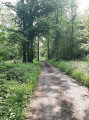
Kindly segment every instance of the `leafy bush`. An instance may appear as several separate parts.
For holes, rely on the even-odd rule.
[[[13,63],[2,63],[2,67],[0,67],[0,116],[1,116],[0,120],[24,120],[25,115],[24,114],[24,110],[27,103],[33,93],[34,89],[36,85],[36,83],[40,73],[41,63],[36,61],[34,61],[34,64],[28,63],[22,64],[24,63],[19,62]]]

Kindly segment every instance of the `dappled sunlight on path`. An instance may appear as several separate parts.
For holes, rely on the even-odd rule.
[[[88,89],[83,86],[77,82],[73,79],[61,72],[56,68],[44,62],[43,63],[41,75],[36,88],[35,91],[35,92],[31,101],[27,108],[26,115],[26,120],[89,120],[89,96]]]

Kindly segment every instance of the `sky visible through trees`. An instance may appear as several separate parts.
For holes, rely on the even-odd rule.
[[[15,0],[2,0],[3,4],[0,4],[0,112],[1,120],[24,120],[24,111],[23,111],[26,106],[28,100],[33,93],[38,78],[41,70],[41,60],[45,60],[44,59],[68,74],[80,81],[89,88],[89,9],[88,4],[89,6],[89,0],[79,0],[79,4],[77,0],[18,0],[18,2]],[[17,4],[13,4],[14,1]],[[83,10],[86,8],[88,10]],[[48,69],[50,67],[47,65]]]
[[[85,33],[82,37],[82,31],[84,34],[86,27],[88,28],[88,24],[87,19],[84,25],[83,23],[83,19],[81,19],[81,14],[79,14],[79,10],[78,6],[82,6],[80,7],[86,6],[86,1],[85,4],[82,4],[82,1],[72,0],[60,0],[52,1],[54,0],[46,1],[46,0],[41,2],[36,0],[31,1],[27,0],[28,1],[21,0],[14,4],[14,6],[12,1],[11,0],[11,4],[7,2],[8,3],[5,3],[8,8],[5,8],[1,9],[2,14],[1,15],[1,19],[2,17],[1,23],[4,25],[0,25],[4,28],[7,27],[7,30],[4,30],[3,34],[8,37],[7,38],[9,43],[9,40],[12,44],[14,42],[16,46],[18,46],[20,57],[23,58],[23,62],[33,62],[33,58],[38,57],[37,59],[39,60],[39,55],[50,58],[55,58],[56,60],[61,59],[76,59],[89,53],[84,50],[84,45],[87,43],[81,39],[85,39]],[[9,11],[4,16],[3,11]],[[11,26],[9,27],[5,26],[5,24]],[[12,11],[12,9],[15,13],[14,15]],[[45,38],[45,44],[44,42],[43,38]],[[14,58],[10,56],[9,56],[8,58]],[[84,18],[84,15],[82,15],[82,18]],[[9,15],[8,20],[7,19],[7,15],[8,17]],[[6,40],[6,44],[7,46],[7,42]],[[42,44],[42,46],[39,45]],[[87,33],[88,35],[88,30]]]
[[[89,0],[78,0],[79,7],[79,11],[81,11],[81,12],[85,10],[89,5]],[[19,0],[1,0],[1,2],[15,2],[15,3]]]

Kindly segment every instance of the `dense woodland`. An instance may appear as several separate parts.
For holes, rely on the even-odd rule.
[[[88,71],[89,73],[88,66],[89,66],[88,62],[83,61],[88,61],[89,51],[89,10],[88,8],[84,14],[80,14],[78,10],[78,0],[20,0],[15,4],[9,2],[1,3],[0,6],[0,116],[1,116],[0,120],[24,120],[25,116],[24,111],[29,99],[30,99],[36,85],[36,82],[39,76],[41,68],[41,63],[39,60],[45,58],[49,62],[83,83],[84,84],[89,87],[89,78]]]
[[[33,59],[36,58],[39,60],[39,56],[41,57],[45,57],[49,59],[53,59],[60,60],[60,59],[69,60],[78,59],[84,56],[88,55],[89,51],[88,42],[88,31],[89,27],[88,22],[88,11],[86,11],[86,14],[82,15],[77,11],[78,7],[78,3],[77,0],[56,0],[54,1],[50,0],[48,1],[44,0],[40,1],[36,0],[21,0],[15,5],[14,5],[10,3],[5,3],[4,5],[0,5],[0,42],[0,55],[1,59],[6,60],[19,59],[23,59],[23,62],[33,62]]]

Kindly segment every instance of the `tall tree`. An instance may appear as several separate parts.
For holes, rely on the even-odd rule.
[[[27,62],[33,62],[33,55],[34,57],[33,48],[34,38],[36,37],[38,33],[36,31],[36,25],[34,24],[37,24],[37,18],[40,18],[41,16],[45,17],[53,10],[52,5],[50,0],[50,2],[46,0],[29,0],[23,1],[25,0],[21,0],[14,6],[10,4],[5,4],[8,6],[12,8],[16,13],[16,20],[18,23],[21,30],[23,34],[27,39],[29,41],[25,42],[27,41],[23,41],[23,62],[29,61]]]

